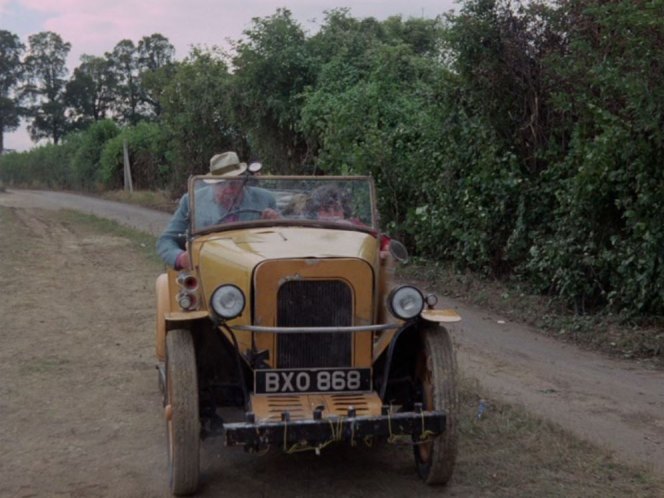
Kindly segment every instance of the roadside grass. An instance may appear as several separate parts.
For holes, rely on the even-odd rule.
[[[142,206],[167,212],[173,212],[177,206],[177,201],[172,200],[165,191],[135,191],[131,192],[120,190],[114,191],[107,191],[100,194],[100,197],[109,200]]]
[[[633,320],[607,312],[581,315],[577,314],[558,299],[529,293],[524,284],[487,278],[471,272],[459,272],[454,270],[451,264],[418,260],[398,268],[397,274],[402,280],[419,281],[441,296],[447,296],[494,311],[513,321],[529,324],[543,331],[550,336],[588,348],[624,358],[646,360],[655,366],[664,366],[664,317],[655,317],[648,320]]]
[[[20,366],[19,371],[22,375],[27,375],[40,374],[49,376],[54,375],[70,366],[70,360],[53,355],[45,357],[39,357],[33,358],[27,361]]]
[[[494,401],[483,393],[475,381],[462,380],[460,396],[460,435],[459,458],[453,479],[454,489],[467,490],[471,496],[526,497],[661,497],[664,482],[647,469],[628,466],[618,462],[606,451],[579,439],[556,424],[531,415],[523,408]],[[481,401],[483,409],[479,410]]]
[[[480,388],[476,381],[462,379],[460,385],[459,454],[457,466],[450,485],[445,488],[425,488],[442,496],[473,497],[654,497],[661,497],[664,482],[646,469],[624,465],[604,450],[580,440],[555,424],[531,415],[523,408],[495,401]],[[124,238],[130,243],[121,250],[133,250],[158,270],[160,263],[154,252],[154,237],[120,225],[115,222],[72,211],[47,211],[53,221],[72,226],[76,232],[93,235],[112,235]],[[23,365],[22,374],[29,376],[52,375],[71,365],[52,355]],[[0,233],[9,234],[20,232],[19,221],[8,209],[0,208]],[[1,237],[0,248],[6,251],[14,251],[12,237]]]
[[[154,236],[122,225],[114,221],[102,218],[96,216],[72,210],[59,210],[53,215],[60,221],[65,224],[74,224],[93,232],[106,235],[112,235],[125,238],[130,242],[131,247],[142,254],[152,263],[163,266],[163,263],[157,254],[155,249],[156,239]]]

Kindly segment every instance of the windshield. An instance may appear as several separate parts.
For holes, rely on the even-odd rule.
[[[251,223],[262,224],[268,223],[298,223],[371,230],[376,228],[373,181],[368,177],[299,177],[247,176],[218,178],[206,176],[192,178],[189,193],[193,233],[212,227]]]

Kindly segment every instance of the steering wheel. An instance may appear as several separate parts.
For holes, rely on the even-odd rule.
[[[227,213],[218,220],[218,224],[222,223],[228,218],[232,216],[241,214],[242,213],[256,213],[262,216],[263,210],[255,209],[237,209]]]

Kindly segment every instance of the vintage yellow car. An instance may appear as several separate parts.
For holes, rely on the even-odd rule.
[[[369,177],[305,177],[256,175],[257,167],[250,167],[242,176],[231,179],[194,176],[189,181],[190,230],[184,234],[191,270],[166,272],[157,278],[157,312],[156,353],[167,429],[170,490],[175,494],[191,494],[198,488],[200,440],[220,436],[227,446],[241,446],[252,453],[274,449],[288,453],[310,450],[318,454],[331,443],[368,444],[378,441],[399,442],[413,448],[416,470],[427,484],[445,484],[452,476],[457,450],[457,376],[454,350],[445,323],[461,320],[453,310],[435,309],[437,299],[409,285],[393,285],[394,266],[408,256],[403,245],[384,236],[379,230],[374,181]],[[245,201],[254,197],[270,203],[274,217],[263,217],[264,206],[253,209]],[[242,415],[234,420],[221,416],[234,406]]]

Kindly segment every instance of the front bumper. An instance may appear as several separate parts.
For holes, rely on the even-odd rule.
[[[226,446],[243,445],[249,449],[259,450],[274,446],[281,446],[286,451],[295,447],[301,448],[308,447],[314,449],[330,442],[341,441],[352,443],[369,439],[389,439],[395,436],[411,436],[416,441],[442,434],[446,427],[446,414],[442,411],[418,411],[404,412],[374,416],[363,416],[333,417],[317,419],[268,421],[258,422],[253,421],[224,424],[224,436]]]

